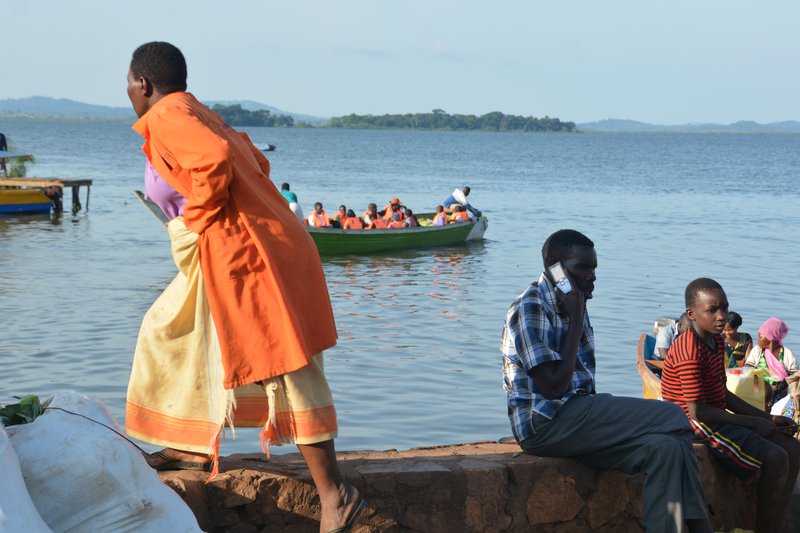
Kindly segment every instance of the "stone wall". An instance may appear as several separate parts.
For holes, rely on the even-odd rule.
[[[345,452],[338,455],[343,475],[365,495],[370,505],[355,528],[356,532],[410,531],[431,532],[514,532],[521,531],[562,532],[642,532],[642,476],[628,477],[616,471],[599,472],[573,459],[536,458],[519,453],[519,446],[490,443],[470,444],[378,452]],[[208,474],[186,471],[161,473],[163,481],[179,493],[194,511],[203,530],[213,532],[318,532],[318,497],[303,459],[297,454],[274,456],[266,462],[262,455],[236,455],[221,459],[220,475],[206,484]],[[696,447],[708,507],[716,530],[728,531],[736,527],[753,530],[755,514],[755,482],[744,484],[720,467],[702,445]]]

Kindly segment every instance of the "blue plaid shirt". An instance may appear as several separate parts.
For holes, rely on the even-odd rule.
[[[595,393],[594,375],[595,371],[594,338],[588,315],[584,313],[584,326],[578,349],[576,365],[569,388],[560,399],[548,400],[541,392],[529,372],[535,367],[546,362],[564,360],[560,352],[565,341],[569,325],[568,316],[559,311],[554,287],[543,273],[537,282],[530,285],[511,305],[506,315],[501,344],[504,370],[504,388],[507,394],[509,417],[515,438],[520,442],[533,434],[531,418],[534,413],[552,420],[562,405],[576,395]]]

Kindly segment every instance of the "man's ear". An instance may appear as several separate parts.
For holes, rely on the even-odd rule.
[[[138,83],[141,83],[142,93],[145,97],[151,97],[154,92],[154,86],[150,81],[145,78],[140,76]]]
[[[554,258],[549,258],[545,260],[545,267],[548,268],[554,264],[558,262],[558,260]]]
[[[694,322],[695,320],[695,315],[693,307],[688,307],[687,309],[686,307],[686,312],[687,316],[691,322]]]

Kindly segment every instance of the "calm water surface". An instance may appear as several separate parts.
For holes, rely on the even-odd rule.
[[[743,330],[754,333],[762,321],[775,314],[790,324],[787,346],[800,348],[799,227],[800,136],[734,135],[526,134],[278,129],[248,128],[252,140],[279,145],[271,157],[274,182],[290,181],[306,210],[321,200],[330,212],[343,202],[360,214],[372,200],[382,206],[394,195],[416,210],[429,210],[465,182],[474,188],[470,199],[491,218],[485,242],[450,248],[323,260],[340,335],[340,344],[326,353],[326,370],[335,396],[340,422],[339,449],[385,449],[489,439],[509,434],[498,349],[503,316],[511,300],[540,274],[540,244],[551,232],[568,226],[584,231],[595,241],[599,258],[597,289],[589,307],[597,342],[599,390],[641,396],[641,385],[633,365],[637,338],[657,316],[680,314],[685,283],[698,276],[713,276],[725,286],[733,309],[744,316]],[[89,211],[60,217],[20,217],[0,219],[0,403],[20,394],[74,389],[98,396],[121,422],[135,340],[142,315],[175,274],[165,231],[130,193],[142,187],[143,157],[138,136],[122,123],[5,120],[0,127],[14,146],[38,156],[28,175],[94,179]],[[244,430],[223,445],[223,454],[258,450],[256,430]]]

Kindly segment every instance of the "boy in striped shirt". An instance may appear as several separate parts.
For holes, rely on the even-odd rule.
[[[709,278],[699,278],[688,284],[685,293],[686,312],[691,322],[690,328],[676,339],[669,351],[662,375],[662,398],[680,405],[688,417],[697,439],[707,445],[723,463],[741,478],[747,479],[758,471],[762,471],[758,486],[756,532],[771,532],[779,530],[800,465],[800,443],[791,436],[797,429],[790,418],[771,415],[752,406],[727,390],[724,359],[725,349],[721,333],[726,323],[728,311],[728,300],[720,284]]]

